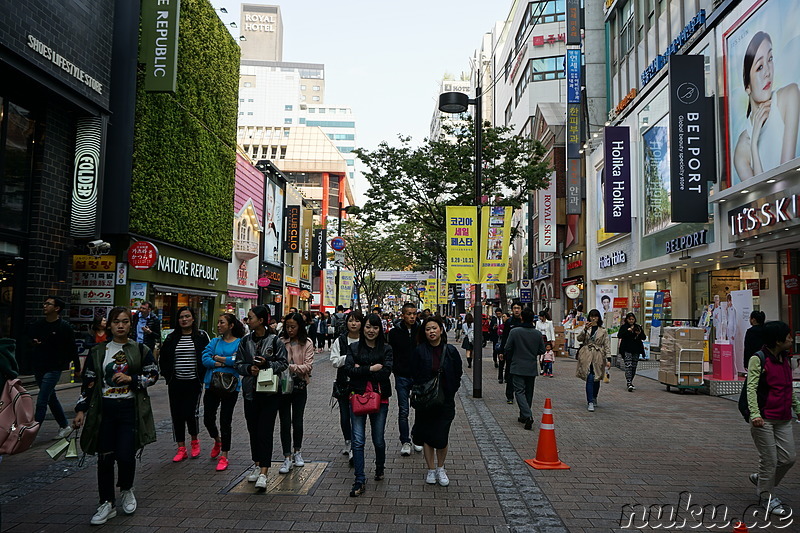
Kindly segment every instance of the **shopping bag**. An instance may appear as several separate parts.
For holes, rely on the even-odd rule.
[[[256,392],[271,393],[276,393],[278,390],[279,380],[275,378],[272,368],[260,370],[257,379]]]
[[[294,389],[294,378],[288,370],[279,374],[280,378],[280,390],[281,394],[291,394]]]
[[[53,444],[46,449],[46,453],[54,460],[58,460],[67,450],[70,444],[70,435],[67,436],[58,440]]]
[[[65,454],[65,458],[69,459],[78,458],[80,450],[79,443],[79,432],[75,432],[69,440],[69,445]]]

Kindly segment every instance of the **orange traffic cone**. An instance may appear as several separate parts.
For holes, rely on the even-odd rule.
[[[748,533],[748,528],[742,521],[738,522],[734,528],[733,533]]]
[[[551,405],[551,401],[548,397],[545,402],[544,410],[540,427],[540,431],[537,445],[536,458],[525,460],[526,463],[536,469],[569,469],[570,467],[559,460],[556,442],[554,424]]]

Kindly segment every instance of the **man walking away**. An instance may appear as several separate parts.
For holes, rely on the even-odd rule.
[[[535,315],[531,309],[527,308],[521,312],[522,324],[511,331],[504,347],[504,354],[511,359],[510,372],[520,415],[518,420],[525,423],[525,430],[531,430],[533,422],[531,407],[534,393],[535,379],[538,374],[538,357],[546,351],[542,335],[535,327],[533,323]]]
[[[409,420],[410,394],[413,383],[411,360],[417,345],[418,330],[419,326],[416,320],[417,308],[413,303],[406,302],[401,309],[401,320],[397,326],[389,331],[388,342],[392,349],[394,361],[392,371],[394,375],[399,409],[398,419],[401,445],[401,455],[406,456],[411,455],[412,445],[409,426]],[[414,447],[417,452],[421,451],[421,447]]]
[[[59,317],[60,312],[67,306],[63,299],[53,296],[48,296],[43,304],[44,317],[31,324],[29,332],[33,347],[33,364],[35,380],[39,388],[34,419],[42,425],[45,418],[48,406],[60,428],[54,439],[64,438],[71,431],[63,408],[56,395],[55,388],[60,379],[62,371],[69,367],[71,361],[74,365],[76,379],[80,377],[81,367],[73,330],[69,323]]]
[[[495,369],[499,367],[498,358],[498,344],[500,337],[498,330],[499,326],[502,325],[502,309],[497,308],[490,321],[489,339],[492,344],[492,352],[494,365]]]
[[[511,357],[504,354],[504,349],[512,329],[521,325],[522,321],[521,317],[522,307],[520,303],[516,302],[512,304],[512,316],[505,322],[501,340],[501,345],[499,354],[500,364],[499,375],[503,375],[506,385],[505,395],[506,393],[507,404],[512,404],[514,396],[513,391],[513,384],[510,375],[510,371]],[[503,364],[505,367],[503,370]]]

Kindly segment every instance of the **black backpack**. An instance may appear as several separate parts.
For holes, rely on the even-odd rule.
[[[757,394],[759,406],[763,404],[765,393],[764,389],[765,377],[764,371],[765,357],[763,351],[759,351],[752,355],[758,356],[761,364],[761,372],[757,388]],[[738,401],[738,408],[745,421],[749,423],[751,414],[748,403],[747,396],[747,385],[745,380]]]

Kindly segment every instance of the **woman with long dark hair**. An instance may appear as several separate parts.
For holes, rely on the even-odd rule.
[[[88,454],[98,454],[97,475],[100,504],[91,520],[91,525],[101,525],[117,515],[113,466],[117,465],[121,507],[124,514],[132,514],[138,506],[133,490],[136,466],[135,453],[146,445],[156,441],[155,425],[147,389],[157,381],[159,374],[153,354],[147,346],[129,339],[132,321],[130,310],[116,306],[108,315],[112,340],[101,342],[94,346],[86,360],[80,398],[75,408],[74,428],[84,427],[81,437],[81,449]]]
[[[415,409],[415,421],[412,431],[412,440],[415,445],[422,446],[427,467],[426,483],[431,484],[439,483],[442,487],[450,484],[444,466],[448,450],[448,441],[450,428],[455,416],[455,395],[460,386],[460,380],[463,372],[461,358],[456,348],[447,342],[444,324],[440,318],[431,316],[424,320],[419,331],[419,342],[411,360],[412,375],[415,385],[421,385],[439,375],[440,385],[443,389],[445,401],[443,406],[429,409],[421,408]]]
[[[576,377],[585,382],[588,411],[594,412],[597,405],[597,398],[604,373],[611,365],[610,360],[610,339],[604,327],[600,312],[596,308],[588,312],[588,322],[576,339],[583,344],[577,354],[577,364]]]
[[[278,471],[282,474],[288,474],[293,466],[301,467],[305,465],[301,452],[304,431],[303,424],[304,412],[308,396],[307,387],[310,382],[311,374],[314,358],[314,347],[312,341],[308,339],[305,321],[301,313],[293,313],[286,316],[284,320],[284,327],[281,335],[287,351],[289,379],[293,380],[292,392],[280,395],[280,405],[279,409],[280,423],[280,433],[285,461]]]
[[[341,453],[349,456],[349,460],[353,461],[352,440],[352,435],[349,398],[350,394],[349,381],[345,366],[348,348],[352,344],[359,341],[364,319],[363,314],[358,309],[348,314],[346,321],[347,333],[340,336],[331,346],[330,362],[337,370],[334,390],[333,394],[339,406],[340,422],[344,443]]]
[[[326,319],[324,313],[318,313],[315,323],[316,329],[316,335],[317,353],[322,352],[325,346],[325,342],[327,334],[328,321]]]
[[[89,349],[100,343],[108,340],[109,336],[107,318],[104,316],[95,316],[91,325],[90,330],[85,339],[86,347]]]
[[[639,357],[644,354],[644,349],[643,342],[646,337],[642,327],[636,321],[636,317],[634,313],[628,313],[623,324],[618,333],[619,343],[619,353],[623,356],[625,367],[625,373],[627,384],[627,390],[632,393],[635,389],[633,382],[638,364]]]
[[[203,351],[211,340],[206,332],[198,329],[195,311],[187,305],[178,309],[176,321],[178,325],[173,332],[169,334],[162,345],[159,360],[161,371],[168,386],[168,394],[174,437],[177,444],[177,450],[172,462],[180,462],[188,458],[185,437],[187,429],[191,439],[191,458],[196,459],[201,453],[199,438],[199,407],[205,373],[202,358]]]
[[[247,317],[250,333],[241,340],[234,365],[242,377],[241,388],[244,404],[244,413],[250,438],[251,454],[254,465],[253,470],[247,475],[247,480],[255,483],[255,487],[260,490],[266,490],[268,469],[272,460],[274,427],[280,404],[279,394],[257,391],[257,377],[261,370],[273,369],[274,380],[288,368],[286,349],[284,344],[273,330],[268,328],[270,317],[268,307],[258,304],[250,310]]]
[[[474,345],[474,316],[470,313],[466,313],[462,327],[463,335],[462,347],[465,351],[465,355],[468,363],[468,367],[471,367],[472,357]]]
[[[355,481],[350,493],[350,497],[357,497],[364,493],[366,480],[364,455],[366,424],[367,416],[370,421],[372,441],[376,452],[376,460],[375,481],[384,479],[386,454],[384,434],[391,392],[390,378],[393,360],[391,346],[386,343],[381,318],[377,315],[371,314],[365,319],[358,343],[349,345],[345,364],[345,368],[350,381],[350,389],[353,394],[363,394],[370,391],[377,392],[381,395],[379,412],[366,415],[356,415],[351,408],[352,440],[355,474]]]
[[[232,313],[224,313],[218,319],[217,328],[220,336],[212,340],[203,351],[203,363],[206,368],[204,380],[205,393],[204,398],[204,424],[214,442],[211,452],[211,459],[220,457],[216,467],[216,471],[225,471],[228,466],[228,455],[231,445],[233,411],[239,395],[240,385],[237,372],[234,366],[236,353],[241,339],[245,334],[245,327]],[[233,391],[220,389],[222,374],[234,376],[237,381]],[[221,406],[220,429],[217,428],[216,415]]]

